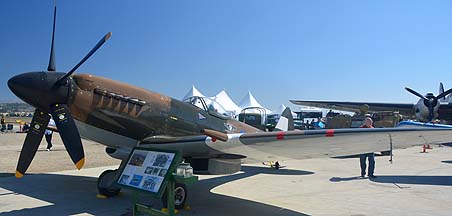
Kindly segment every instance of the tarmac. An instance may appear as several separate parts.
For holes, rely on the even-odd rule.
[[[181,211],[178,215],[354,215],[451,215],[452,209],[452,148],[447,145],[435,146],[426,153],[420,153],[422,147],[415,147],[395,151],[392,165],[387,157],[376,157],[376,179],[359,178],[359,158],[332,159],[326,158],[282,161],[283,169],[275,170],[260,164],[243,164],[241,172],[230,175],[201,175],[198,183],[188,186],[189,196],[187,203],[192,209]],[[120,161],[109,158],[103,151],[103,146],[83,140],[87,157],[87,165],[91,159],[90,168],[75,170],[62,160],[70,160],[61,156],[51,158],[52,154],[66,154],[60,140],[55,139],[55,152],[39,151],[37,157],[42,158],[33,162],[34,169],[21,179],[16,179],[10,175],[14,170],[23,135],[10,135],[0,134],[1,169],[0,188],[0,215],[131,215],[134,192],[124,189],[118,197],[103,199],[96,198],[96,181],[101,172],[107,169],[115,169]],[[147,196],[141,196],[141,202],[161,209],[161,201]],[[49,166],[45,169],[37,169],[43,163]],[[6,172],[5,167],[14,167]],[[41,150],[46,147],[42,143]]]

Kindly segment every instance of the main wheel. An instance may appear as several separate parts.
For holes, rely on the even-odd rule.
[[[174,190],[175,194],[174,200],[175,198],[175,209],[183,209],[185,205],[186,200],[188,196],[188,192],[185,185],[184,184],[176,183],[175,182],[175,186]],[[166,190],[162,198],[162,202],[164,207],[167,208],[167,201],[168,193]]]
[[[98,193],[105,196],[110,197],[118,195],[121,189],[117,187],[112,187],[114,179],[117,170],[105,170],[98,178],[97,183]]]

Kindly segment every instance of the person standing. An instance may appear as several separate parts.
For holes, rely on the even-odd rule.
[[[51,150],[53,146],[51,140],[52,142],[52,137],[53,131],[48,129],[46,129],[45,134],[45,138],[47,142],[47,151],[51,151]],[[54,120],[51,118],[49,122],[48,127],[56,127],[55,124]]]
[[[6,122],[5,117],[3,114],[1,117],[1,130],[3,133],[5,128],[6,130]]]
[[[375,162],[375,157],[374,152],[369,153],[361,154],[360,157],[361,177],[364,178],[366,174],[366,158],[367,158],[369,162],[368,173],[368,177],[371,178],[376,178],[375,174],[374,176]],[[369,117],[368,117],[364,119],[363,125],[360,126],[360,128],[374,128],[373,125],[373,120]]]

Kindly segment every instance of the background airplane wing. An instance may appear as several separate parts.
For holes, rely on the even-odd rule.
[[[222,141],[205,136],[196,136],[174,142],[170,142],[155,144],[151,144],[152,147],[177,150],[183,151],[185,156],[199,157],[208,155],[212,156],[220,154],[232,154],[243,155],[251,159],[262,161],[297,159],[340,156],[351,155],[363,153],[383,151],[389,150],[391,142],[394,149],[400,148],[404,148],[416,145],[446,143],[452,141],[452,128],[372,128],[324,130],[291,131],[283,132],[265,132],[238,134],[228,134],[228,141]]]
[[[438,110],[438,117],[436,118],[441,119],[448,120],[448,121],[452,120],[452,104],[446,103],[442,103],[444,104],[441,104]]]
[[[400,114],[405,115],[414,115],[414,104],[410,103],[385,103],[363,102],[352,102],[330,101],[311,101],[295,100],[291,100],[292,104],[321,108],[332,109],[355,112],[359,112],[360,108],[367,105],[370,108],[367,110],[376,112],[381,111],[399,111]]]

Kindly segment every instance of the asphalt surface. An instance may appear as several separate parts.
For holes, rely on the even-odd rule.
[[[28,169],[27,173],[42,173],[59,171],[76,169],[65,149],[61,139],[58,133],[54,133],[52,139],[53,148],[51,152],[46,151],[47,143],[44,138],[41,143],[33,161]],[[26,134],[22,133],[0,133],[0,177],[5,176],[12,176],[14,175],[17,163]],[[105,152],[105,146],[95,142],[87,140],[82,140],[85,152],[85,168],[115,165],[119,165],[120,161],[109,157]]]
[[[359,162],[358,158],[333,159],[329,158],[281,161],[285,168],[281,170],[274,170],[259,164],[245,164],[240,172],[230,175],[201,175],[198,183],[189,186],[189,204],[192,210],[182,211],[177,215],[362,215],[451,215],[452,209],[452,147],[444,146],[435,146],[427,153],[420,153],[421,147],[416,147],[395,151],[393,164],[388,162],[389,157],[376,157],[376,179],[359,178]],[[86,169],[75,170],[61,144],[56,145],[57,151],[52,152],[40,151],[30,170],[30,174],[19,180],[12,177],[0,177],[0,215],[131,215],[133,192],[124,189],[118,197],[103,199],[96,198],[96,179],[103,170],[117,168],[118,161],[106,155],[101,145],[84,141],[87,158]],[[1,166],[5,173],[12,173],[9,167],[14,168],[21,145],[24,135],[0,134]],[[158,208],[162,207],[159,200],[145,196],[140,201]],[[46,148],[43,142],[40,149]]]

